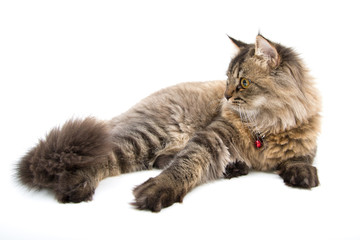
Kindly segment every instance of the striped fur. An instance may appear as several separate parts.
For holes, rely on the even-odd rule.
[[[320,101],[312,80],[303,64],[294,51],[281,45],[273,43],[259,35],[255,44],[246,44],[231,38],[240,51],[229,64],[227,81],[184,83],[154,93],[123,114],[109,121],[100,121],[90,118],[82,120],[71,120],[62,127],[52,130],[49,135],[23,157],[18,166],[18,176],[20,181],[31,188],[51,188],[60,202],[77,202],[90,200],[100,180],[106,177],[136,171],[157,168],[164,169],[160,175],[145,182],[134,189],[135,200],[133,204],[138,208],[158,211],[182,200],[188,191],[200,184],[224,177],[229,178],[247,174],[250,169],[265,171],[277,171],[287,185],[305,188],[316,187],[319,183],[315,166],[311,166],[316,152],[316,140],[320,127]],[[257,149],[254,144],[254,137],[257,132],[265,135],[263,148]],[[240,81],[243,77],[251,80],[251,86],[245,89],[240,86]]]

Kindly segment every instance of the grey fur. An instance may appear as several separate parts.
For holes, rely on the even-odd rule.
[[[148,97],[123,114],[109,121],[99,121],[91,118],[70,121],[60,129],[55,129],[23,158],[18,166],[18,175],[21,182],[32,188],[48,188],[54,191],[59,202],[77,202],[90,200],[98,183],[103,178],[129,172],[150,169],[154,167],[165,168],[160,175],[147,181],[134,189],[134,204],[137,208],[158,211],[175,203],[182,201],[186,193],[198,185],[216,179],[244,175],[251,169],[270,171],[278,170],[287,185],[305,188],[315,187],[319,184],[316,169],[311,165],[316,151],[316,140],[320,127],[320,101],[312,80],[302,62],[294,51],[281,45],[273,43],[259,35],[255,44],[247,44],[230,38],[239,47],[239,54],[230,62],[227,81],[185,83],[161,90]],[[258,133],[266,134],[263,147],[259,150],[254,144],[254,136]],[[244,89],[240,82],[244,78],[251,80],[251,87]]]

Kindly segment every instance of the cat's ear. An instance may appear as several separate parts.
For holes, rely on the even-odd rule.
[[[260,57],[267,61],[270,66],[273,67],[277,67],[280,63],[280,57],[274,45],[268,40],[261,35],[260,34],[256,37],[255,48],[255,54]]]
[[[249,44],[247,44],[233,38],[228,35],[227,35],[232,42],[235,46],[237,49],[241,50]]]

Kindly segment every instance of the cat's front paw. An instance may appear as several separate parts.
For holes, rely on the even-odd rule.
[[[234,162],[228,164],[225,169],[224,176],[225,178],[230,179],[236,177],[242,176],[243,175],[247,175],[249,172],[249,168],[245,162],[239,161],[238,160]]]
[[[285,184],[286,184],[293,187],[297,187],[309,189],[315,187],[319,185],[319,182],[316,168],[308,164],[304,163],[293,163],[295,164],[290,164],[285,167],[280,171],[280,175],[284,180]]]
[[[144,210],[150,210],[154,212],[159,212],[163,208],[171,206],[174,202],[181,202],[185,194],[178,190],[169,180],[160,178],[158,177],[149,179],[145,182],[134,189],[133,193],[135,197],[135,201],[131,204],[139,209]]]

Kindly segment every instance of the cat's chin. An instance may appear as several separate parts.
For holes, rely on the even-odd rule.
[[[236,111],[239,115],[243,122],[254,122],[259,113],[259,110],[255,109],[249,109],[247,104],[231,104],[231,108]]]

